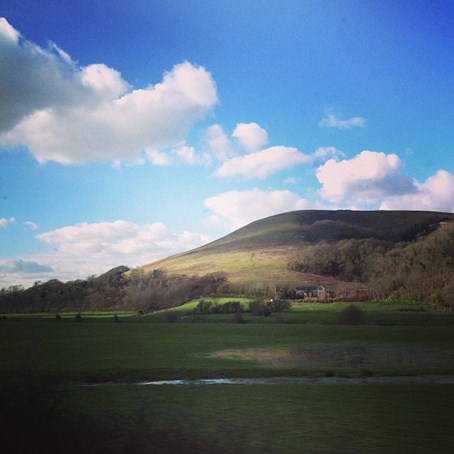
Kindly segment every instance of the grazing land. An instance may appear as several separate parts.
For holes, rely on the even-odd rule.
[[[76,321],[75,314],[60,319],[11,316],[0,320],[0,371],[3,382],[2,402],[15,402],[2,408],[4,446],[25,443],[23,452],[33,452],[33,441],[50,443],[66,452],[99,452],[100,445],[107,452],[229,452],[233,453],[364,452],[451,452],[454,399],[454,383],[437,383],[437,377],[454,377],[454,312],[431,309],[428,305],[401,301],[357,303],[364,316],[359,324],[345,324],[341,316],[348,307],[347,303],[295,303],[290,311],[263,317],[245,313],[243,323],[235,323],[234,314],[193,314],[199,302],[195,300],[178,308],[143,316],[124,313],[114,322],[114,313],[104,313],[92,318],[82,313],[83,322]],[[363,377],[366,383],[316,384],[207,384],[137,386],[132,382],[177,379],[218,378],[224,377]],[[368,377],[434,376],[430,383],[367,383]],[[20,431],[13,421],[29,426],[30,442],[18,441]],[[71,448],[61,438],[71,430]],[[165,317],[170,312],[177,312],[177,317]]]

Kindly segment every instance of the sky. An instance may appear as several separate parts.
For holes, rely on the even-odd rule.
[[[135,267],[203,245],[255,220],[283,212],[303,209],[422,210],[454,212],[454,3],[450,0],[216,0],[136,0],[130,3],[123,0],[0,0],[0,287],[33,285],[36,281],[83,279],[121,265]]]

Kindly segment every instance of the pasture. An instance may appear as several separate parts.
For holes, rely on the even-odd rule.
[[[133,385],[133,381],[233,377],[345,377],[416,376],[428,375],[450,377],[454,376],[454,318],[452,313],[432,311],[426,306],[403,303],[362,303],[366,318],[361,325],[339,325],[339,315],[348,304],[324,305],[312,303],[293,306],[290,312],[264,317],[244,316],[246,323],[234,323],[232,314],[208,315],[193,319],[189,317],[197,301],[176,310],[183,316],[168,324],[162,313],[139,317],[129,313],[121,314],[119,323],[112,322],[113,313],[105,313],[102,318],[84,316],[84,323],[77,323],[73,316],[60,318],[12,317],[0,321],[0,373],[4,383],[2,401],[15,404],[4,406],[1,415],[5,420],[5,447],[15,434],[12,419],[6,417],[6,412],[35,415],[24,423],[40,442],[48,435],[52,443],[59,444],[52,421],[63,421],[58,433],[71,430],[74,443],[65,452],[96,452],[102,442],[106,452],[201,452],[238,453],[397,452],[451,452],[454,399],[454,384],[418,383],[199,385]],[[66,411],[54,414],[60,406],[34,405],[40,395],[56,397]],[[60,414],[75,415],[70,421]],[[48,420],[45,427],[37,421]]]

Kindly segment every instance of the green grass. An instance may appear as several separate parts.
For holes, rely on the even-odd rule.
[[[384,346],[392,348],[454,349],[454,332],[451,326],[354,326],[303,324],[258,324],[206,323],[142,323],[142,319],[128,318],[119,324],[95,319],[80,323],[70,320],[39,320],[1,321],[0,326],[0,372],[28,370],[43,374],[79,379],[140,378],[154,379],[229,376],[292,375],[303,375],[333,371],[332,366],[321,366],[317,369],[300,367],[290,370],[271,369],[255,362],[213,358],[209,356],[215,352],[228,349],[273,348],[297,348],[301,346]],[[341,373],[354,372],[338,367],[333,370]],[[454,365],[447,364],[438,371],[445,372]],[[407,373],[398,369],[389,371],[394,374]],[[385,373],[378,368],[374,373]]]
[[[116,315],[121,318],[137,316],[137,311],[124,310],[114,311],[83,311],[82,312],[72,311],[61,312],[57,314],[63,319],[73,319],[80,314],[85,319],[110,319]],[[0,314],[0,317],[5,317],[8,319],[56,319],[57,313],[53,312],[29,312],[27,313],[8,313]]]
[[[336,375],[356,375],[364,373],[363,367],[326,364],[270,367],[265,362],[212,357],[218,351],[297,351],[301,349],[317,352],[369,351],[379,355],[423,353],[421,364],[371,365],[366,372],[375,375],[454,374],[454,363],[433,363],[433,357],[454,350],[453,315],[406,301],[359,303],[366,314],[366,325],[337,325],[339,314],[349,303],[318,304],[314,303],[295,304],[288,313],[266,317],[245,316],[250,323],[232,324],[232,315],[207,316],[197,323],[164,323],[163,313],[139,317],[124,312],[120,323],[112,323],[113,313],[96,313],[102,318],[84,315],[85,323],[77,323],[72,312],[58,321],[53,318],[10,318],[0,321],[0,377],[13,382],[12,392],[3,391],[0,415],[5,417],[7,433],[0,432],[4,446],[12,446],[10,452],[17,452],[17,440],[34,440],[36,446],[64,446],[59,452],[247,453],[364,453],[402,452],[409,453],[452,453],[454,440],[452,434],[454,399],[454,384],[322,384],[137,386],[132,385],[81,387],[76,382],[143,379],[150,380],[197,378]],[[49,386],[49,402],[42,396],[42,386],[34,386],[35,377]],[[195,300],[174,310],[182,314],[190,312],[199,302]],[[50,405],[59,389],[67,389],[66,398],[55,400],[60,406]],[[26,390],[22,397],[15,384],[25,382]],[[215,300],[221,304],[232,298]],[[388,323],[375,323],[385,318]]]
[[[88,414],[110,419],[113,425],[124,428],[126,422],[137,424],[143,432],[157,434],[151,439],[158,443],[160,438],[171,432],[170,442],[175,452],[265,453],[382,453],[386,452],[425,453],[431,452],[444,453],[452,452],[453,440],[452,434],[454,395],[454,386],[448,385],[241,385],[210,385],[206,386],[191,386],[131,387],[78,389],[76,393],[78,404]]]
[[[399,325],[428,326],[454,326],[454,312],[437,310],[422,302],[392,300],[390,301],[373,301],[354,303],[365,312],[365,324],[370,325],[384,326]],[[329,325],[338,324],[341,312],[353,303],[342,302],[325,303],[311,302],[293,302],[290,310],[280,314],[274,314],[269,317],[260,317],[252,316],[247,313],[249,298],[201,298],[206,301],[210,301],[214,304],[222,304],[228,301],[240,301],[244,310],[243,318],[246,323],[263,324],[310,324]],[[179,307],[161,311],[151,314],[146,317],[149,321],[161,322],[166,320],[166,313],[170,311],[178,313],[180,317],[186,317],[186,321],[217,323],[232,323],[235,317],[231,314],[216,314],[193,317],[194,310],[201,299],[196,299]]]
[[[420,453],[452,453],[452,435],[454,392],[454,385],[392,385],[353,384],[333,385],[236,385],[130,386],[64,387],[47,382],[34,381],[31,375],[29,385],[24,387],[23,381],[16,385],[6,382],[1,382],[0,393],[3,402],[0,408],[2,454],[41,452],[43,448],[53,452],[78,453],[212,453],[277,453],[381,453],[385,452]]]

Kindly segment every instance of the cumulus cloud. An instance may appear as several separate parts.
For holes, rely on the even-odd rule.
[[[215,173],[216,176],[223,177],[227,177],[240,176],[246,179],[265,179],[270,175],[285,169],[287,169],[299,164],[311,162],[312,158],[293,147],[276,146],[242,156],[238,156],[224,162]]]
[[[238,140],[239,144],[246,150],[250,152],[256,151],[268,143],[268,135],[266,130],[261,127],[256,123],[239,123],[236,127],[231,136]]]
[[[52,267],[45,265],[32,261],[27,261],[18,259],[20,260],[5,260],[0,263],[0,274],[27,274],[48,273],[53,271]]]
[[[394,196],[385,201],[381,204],[380,209],[387,210],[426,210],[431,211],[454,212],[454,174],[448,172],[444,170],[439,170],[433,175],[426,179],[423,183],[415,182],[415,186],[416,190],[411,193]]]
[[[9,225],[10,225],[15,222],[15,218],[13,217],[9,217],[11,218],[0,218],[0,229],[5,229],[9,227]]]
[[[0,260],[0,286],[6,286],[18,283],[31,286],[35,280],[48,280],[54,278],[64,281],[79,279],[83,279],[90,275],[99,275],[116,266],[123,265],[133,267],[153,262],[171,255],[193,249],[212,241],[212,238],[204,234],[186,231],[179,233],[172,232],[165,224],[158,222],[141,225],[123,220],[118,220],[113,222],[83,223],[64,227],[35,235],[39,241],[48,246],[48,250],[37,254],[6,260]]]
[[[204,133],[203,138],[209,153],[213,158],[214,160],[222,162],[236,154],[234,147],[229,138],[222,128],[218,123],[207,128]]]
[[[38,161],[43,162],[50,160],[68,164],[96,161],[134,160],[146,148],[158,150],[175,147],[182,143],[189,129],[209,112],[217,101],[216,86],[209,72],[204,68],[185,62],[174,66],[170,72],[165,73],[161,82],[142,89],[131,90],[129,85],[116,70],[100,63],[81,68],[62,50],[53,43],[44,49],[20,37],[19,33],[4,18],[0,23],[0,54],[3,64],[8,70],[0,72],[0,144],[5,147],[26,146]]]
[[[19,39],[20,35],[20,33],[11,26],[5,18],[1,17],[0,18],[0,39],[2,39],[6,42],[17,43]]]
[[[329,157],[334,157],[336,158],[341,157],[345,157],[345,153],[332,146],[328,146],[330,147],[320,147],[315,150],[314,154],[313,154],[315,159],[321,159]]]
[[[253,221],[272,215],[284,212],[312,208],[316,208],[315,204],[288,190],[263,190],[255,187],[254,189],[242,191],[232,190],[206,199],[203,204],[213,213],[208,217],[204,221],[206,225],[226,227],[230,231],[235,230]]]
[[[238,123],[230,137],[224,131],[220,125],[212,125],[205,131],[204,139],[207,149],[203,163],[209,162],[206,156],[211,156],[213,160],[221,163],[213,175],[220,177],[232,177],[239,176],[245,179],[264,179],[273,174],[299,164],[312,162],[314,158],[301,152],[296,148],[283,146],[274,146],[262,149],[264,145],[268,144],[268,132],[256,123]]]
[[[155,223],[142,225],[122,220],[118,220],[113,222],[83,223],[58,229],[40,234],[35,237],[44,243],[55,245],[57,252],[78,256],[83,256],[87,254],[110,257],[115,257],[116,261],[121,256],[130,260],[132,255],[135,261],[144,254],[152,260],[152,257],[161,257],[198,246],[207,242],[208,238],[202,235],[185,232],[180,235],[173,233],[162,223]]]
[[[204,155],[196,152],[195,148],[185,145],[166,151],[162,151],[153,149],[147,149],[146,153],[151,163],[158,166],[167,166],[179,164],[193,165],[198,164],[208,164],[212,161],[208,155]]]
[[[335,159],[330,159],[318,168],[316,174],[317,178],[322,185],[320,195],[326,200],[336,203],[353,201],[357,203],[366,202],[373,202],[380,198],[414,190],[413,182],[408,178],[396,172],[402,166],[402,162],[396,154],[387,154],[380,152],[365,150],[353,158],[339,161]]]
[[[356,127],[363,127],[366,123],[365,118],[361,117],[351,117],[353,118],[343,120],[338,118],[333,114],[327,114],[327,116],[321,120],[320,119],[319,126],[324,127],[340,129],[350,129]]]

